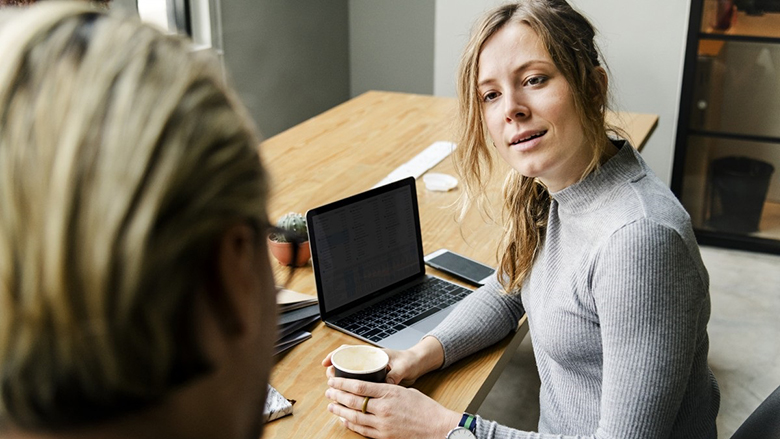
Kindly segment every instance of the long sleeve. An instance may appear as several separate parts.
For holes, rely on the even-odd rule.
[[[511,295],[502,293],[503,289],[494,276],[490,281],[463,300],[438,326],[428,334],[438,339],[444,347],[445,357],[444,367],[499,341],[512,331],[517,329],[518,322],[524,313],[519,295]]]
[[[670,436],[689,383],[700,338],[701,319],[709,320],[707,287],[678,232],[644,219],[627,226],[615,233],[599,258],[593,278],[594,299],[599,312],[604,356],[601,413],[598,435],[605,437],[665,438]],[[688,410],[708,411],[711,394],[703,393],[701,398],[690,399]],[[689,425],[693,437],[701,436],[706,425]]]

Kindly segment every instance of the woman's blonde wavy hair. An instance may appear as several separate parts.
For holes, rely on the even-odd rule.
[[[589,21],[563,0],[525,0],[498,7],[487,13],[474,30],[462,56],[457,79],[460,130],[458,147],[455,151],[455,165],[465,185],[464,195],[461,199],[461,219],[474,204],[484,211],[487,184],[493,171],[492,148],[484,122],[481,99],[478,92],[479,56],[486,41],[509,22],[523,23],[531,27],[541,39],[556,66],[570,85],[587,144],[592,146],[592,159],[583,177],[597,168],[604,153],[607,133],[620,133],[616,128],[606,125],[607,92],[604,69],[600,69],[599,52],[594,41],[595,31]],[[541,182],[512,170],[506,178],[503,189],[505,226],[502,242],[497,252],[498,277],[507,292],[517,292],[527,277],[544,239],[550,202],[549,193]]]
[[[191,51],[189,40],[164,34],[137,21],[106,14],[85,4],[53,1],[31,6],[0,25],[0,282],[0,421],[26,428],[58,428],[102,420],[159,401],[174,388],[210,372],[211,366],[202,354],[193,315],[193,298],[201,294],[213,303],[221,304],[214,255],[219,239],[228,227],[242,221],[259,228],[266,223],[266,178],[257,153],[258,138],[243,108],[225,84],[219,64],[210,53]]]

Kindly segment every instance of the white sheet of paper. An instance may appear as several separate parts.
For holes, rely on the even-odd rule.
[[[411,176],[417,178],[440,162],[452,153],[456,147],[455,143],[443,141],[436,141],[407,162],[399,166],[373,187],[377,187]]]
[[[281,289],[277,295],[277,304],[282,305],[287,305],[300,302],[309,302],[313,303],[317,301],[317,297],[287,289]]]

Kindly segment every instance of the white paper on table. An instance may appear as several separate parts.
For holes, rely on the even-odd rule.
[[[288,289],[280,289],[277,295],[277,303],[281,312],[291,311],[297,309],[316,303],[317,303],[317,297],[312,296]]]
[[[456,147],[455,143],[443,141],[436,141],[407,162],[401,165],[372,187],[381,186],[411,176],[417,178],[440,162],[452,153]]]

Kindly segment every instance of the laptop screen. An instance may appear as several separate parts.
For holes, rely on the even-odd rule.
[[[408,178],[308,211],[307,218],[318,292],[323,310],[329,312],[366,298],[376,292],[395,285],[424,272],[416,195],[413,178]]]

